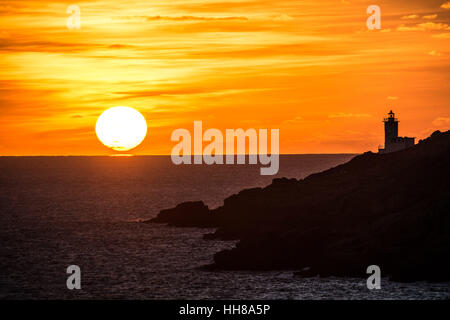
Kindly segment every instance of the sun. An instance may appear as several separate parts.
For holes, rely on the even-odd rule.
[[[110,108],[104,111],[99,117],[96,124],[96,133],[98,138],[105,146],[117,151],[126,151],[136,147],[145,139],[147,132],[147,124],[143,115],[136,110],[129,107],[119,106]]]

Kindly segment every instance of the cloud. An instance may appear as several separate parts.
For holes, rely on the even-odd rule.
[[[402,31],[400,32],[407,31],[420,31],[421,29],[416,26],[410,26],[412,27],[406,26],[402,24],[398,28],[397,26],[397,31]]]
[[[430,51],[428,54],[434,56],[439,56],[443,55],[435,50]]]
[[[113,45],[109,45],[108,48],[115,49],[123,49],[134,48],[136,47],[131,45],[117,44],[111,44]]]
[[[0,44],[0,50],[4,51],[21,52],[41,52],[64,53],[70,53],[86,51],[94,49],[98,49],[103,46],[99,44],[89,43],[72,43],[68,42],[46,41],[26,41],[18,40],[11,38],[9,39],[4,39]]]
[[[416,14],[410,14],[412,15],[407,15],[400,18],[404,20],[409,19],[416,19],[420,17]]]
[[[426,22],[417,25],[418,27],[423,29],[424,30],[450,30],[448,24],[442,23]]]
[[[440,7],[446,9],[450,9],[450,1],[447,2],[442,4]]]
[[[425,22],[426,23],[422,23],[411,26],[400,25],[397,29],[397,31],[431,31],[446,30],[450,30],[450,27],[445,23]]]
[[[390,100],[397,100],[400,99],[396,96],[388,96],[387,99]]]
[[[146,18],[147,21],[160,20],[182,21],[217,21],[238,20],[248,20],[248,18],[243,16],[235,16],[219,17],[215,17],[193,16],[174,16],[176,17],[170,16],[150,16]]]
[[[432,123],[434,126],[439,127],[449,127],[450,125],[450,117],[439,117],[435,119],[434,119]]]
[[[438,34],[431,36],[435,38],[446,39],[450,39],[450,33],[440,33],[442,34]]]
[[[290,21],[294,20],[294,18],[288,15],[284,14],[276,16],[272,19],[275,21]]]
[[[187,88],[185,89],[177,89],[157,90],[153,90],[131,91],[127,91],[115,92],[113,93],[121,95],[126,99],[135,98],[143,98],[161,96],[187,95],[198,94],[211,93],[211,90],[206,89],[202,88]]]
[[[154,90],[128,91],[114,92],[114,94],[122,95],[121,99],[126,99],[147,98],[151,97],[172,96],[202,95],[211,96],[223,95],[236,94],[247,92],[262,91],[273,90],[269,88],[245,89],[223,88],[219,89],[202,87],[188,87],[186,88],[178,88],[162,90]]]
[[[335,113],[328,115],[328,118],[363,118],[370,117],[373,115],[367,114],[357,114],[349,113],[337,112],[339,113]]]
[[[229,16],[219,17],[197,16],[192,15],[176,16],[163,16],[157,15],[155,16],[125,16],[113,17],[113,19],[120,20],[126,20],[143,19],[146,21],[219,21],[240,20],[248,20],[248,18],[244,16]]]
[[[437,18],[437,14],[433,14],[429,15],[425,15],[421,17],[424,19],[426,19],[431,20]]]

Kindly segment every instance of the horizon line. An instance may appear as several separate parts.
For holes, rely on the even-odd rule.
[[[152,156],[166,156],[170,157],[172,154],[91,154],[93,155],[87,154],[82,154],[78,155],[72,154],[51,154],[47,155],[0,155],[0,158],[9,157],[120,157],[129,157]],[[344,152],[338,153],[278,153],[279,156],[284,155],[357,155],[362,154],[366,152],[372,152],[370,151],[366,151],[361,153]],[[262,154],[245,154],[245,156],[255,155],[258,156]],[[230,154],[221,154],[217,156],[226,156]],[[233,154],[234,156],[238,156],[243,154]],[[272,156],[269,152],[268,154],[263,154],[265,155]],[[196,156],[196,154],[192,154],[188,156]]]

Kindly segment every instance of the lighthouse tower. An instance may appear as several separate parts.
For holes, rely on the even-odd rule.
[[[383,120],[384,124],[385,136],[385,144],[384,148],[379,148],[379,153],[388,153],[398,151],[413,146],[415,142],[415,138],[411,137],[398,137],[398,119],[394,117],[396,116],[392,110],[388,113],[388,117]]]
[[[395,118],[395,115],[392,110],[388,113],[388,117],[383,120],[384,124],[385,134],[385,147],[392,143],[393,142],[398,138],[398,120],[399,119]]]

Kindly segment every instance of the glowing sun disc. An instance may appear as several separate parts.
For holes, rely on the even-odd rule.
[[[147,124],[143,115],[133,108],[120,106],[110,108],[103,112],[98,119],[96,125],[96,133],[98,138],[105,146],[117,151],[126,151],[137,147],[145,138],[147,131]]]

